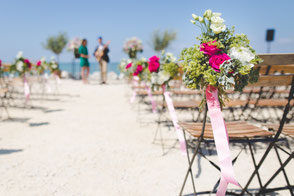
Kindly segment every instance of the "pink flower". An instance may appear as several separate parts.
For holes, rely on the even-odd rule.
[[[41,65],[41,61],[38,61],[36,65],[39,66]]]
[[[207,55],[211,56],[216,54],[222,50],[218,49],[216,45],[213,44],[216,42],[215,40],[210,42],[204,43],[203,42],[200,46],[200,51]]]
[[[31,67],[31,62],[27,59],[25,59],[24,62],[28,67],[30,70],[32,66]]]
[[[0,68],[2,66],[2,62],[0,58]]]
[[[227,54],[223,53],[221,54],[217,54],[210,57],[209,62],[210,66],[217,72],[220,72],[220,68],[219,70],[221,64],[223,64],[226,60],[230,60],[231,59]]]
[[[127,64],[126,69],[130,69],[128,68],[132,67],[132,63],[128,63],[130,64]]]
[[[152,56],[151,59],[150,57],[148,62],[149,64],[148,68],[151,73],[154,72],[158,72],[158,70],[160,66],[159,60],[160,58],[156,56]]]
[[[136,71],[132,74],[135,76],[139,75],[143,70],[143,66],[142,65],[138,65]]]

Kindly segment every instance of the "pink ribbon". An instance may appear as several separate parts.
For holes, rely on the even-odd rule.
[[[229,144],[229,140],[227,131],[225,123],[222,114],[218,97],[218,92],[217,88],[212,86],[208,86],[206,90],[206,96],[208,108],[208,112],[210,117],[216,148],[220,164],[221,174],[221,178],[220,182],[216,196],[224,196],[226,192],[228,183],[230,183],[240,187],[240,186],[236,179],[233,168],[232,161],[230,153]]]
[[[148,94],[149,97],[152,105],[152,112],[155,113],[157,112],[157,108],[153,95],[152,97],[152,92],[150,87],[148,87],[144,82],[145,88],[147,90]]]
[[[133,94],[131,98],[130,97],[130,102],[133,103],[134,103],[136,96],[137,92],[138,82],[139,78],[135,76],[134,76],[132,80],[133,85],[134,89],[133,90]]]
[[[27,81],[26,77],[24,75],[24,94],[27,102],[29,100],[30,96],[30,88]]]
[[[177,135],[180,143],[180,147],[182,155],[186,155],[186,145],[183,133],[179,125],[178,126],[178,121],[177,117],[173,103],[172,99],[171,98],[170,92],[166,92],[165,89],[164,85],[162,88],[163,88],[165,100],[170,114],[174,127],[176,130]]]

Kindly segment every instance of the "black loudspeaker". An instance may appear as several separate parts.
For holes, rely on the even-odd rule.
[[[274,36],[275,30],[273,29],[268,29],[266,32],[266,41],[268,41],[269,42],[274,40]]]

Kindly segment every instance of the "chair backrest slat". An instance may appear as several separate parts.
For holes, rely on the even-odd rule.
[[[273,65],[269,67],[268,65],[255,65],[257,66],[255,67],[260,69],[259,71],[260,75],[264,75],[277,73],[284,74],[294,74],[294,64],[290,65]]]
[[[249,84],[248,86],[253,87],[266,87],[283,86],[288,86],[292,84],[293,79],[293,75],[262,75],[261,77],[260,75],[258,82],[253,84]]]
[[[259,54],[258,56],[263,59],[263,62],[259,65],[289,65],[294,64],[294,54],[292,53],[290,54]]]

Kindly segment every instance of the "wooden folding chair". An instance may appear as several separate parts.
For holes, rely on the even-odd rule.
[[[248,188],[254,176],[257,175],[260,188],[262,190],[268,191],[264,185],[262,184],[261,177],[258,170],[264,161],[272,147],[278,140],[281,132],[283,128],[284,123],[290,107],[290,103],[293,98],[294,86],[294,76],[261,76],[259,80],[257,85],[276,86],[291,86],[291,88],[280,125],[279,129],[276,134],[263,128],[257,126],[248,122],[241,121],[227,122],[227,126],[228,134],[230,142],[245,143],[244,149],[249,145],[249,148],[253,164],[255,169],[247,184],[242,190],[241,196],[246,192],[250,194]],[[212,132],[211,123],[206,123],[207,113],[207,105],[204,112],[204,118],[202,123],[180,123],[184,133],[186,144],[188,147],[188,141],[186,137],[187,132],[191,137],[195,138],[196,143],[194,152],[192,157],[189,156],[188,149],[187,152],[187,157],[189,165],[184,180],[180,193],[181,196],[187,181],[189,174],[190,174],[194,190],[194,194],[196,195],[196,191],[192,169],[192,165],[194,161],[197,154],[204,155],[199,151],[201,142],[207,140],[211,140],[213,136]],[[259,163],[256,162],[252,148],[252,142],[271,142],[265,153]],[[205,193],[214,193],[217,185],[215,185],[212,191],[208,191]],[[216,163],[209,161],[215,168],[219,169]],[[279,187],[273,190],[279,190],[286,187]],[[231,193],[227,192],[227,194],[231,194],[235,195],[237,193]],[[237,161],[238,155],[233,162]]]

